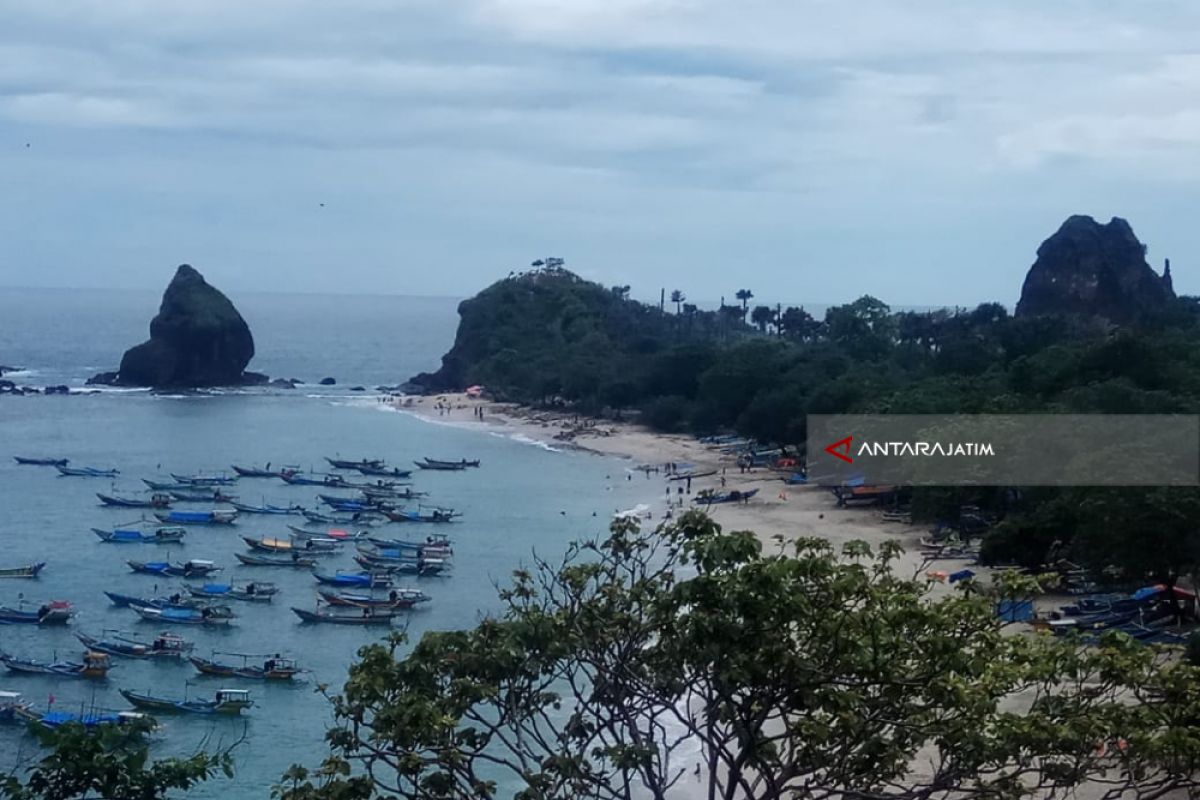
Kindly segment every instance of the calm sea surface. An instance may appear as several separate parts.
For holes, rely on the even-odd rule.
[[[312,382],[333,375],[338,387],[176,397],[124,390],[66,397],[0,397],[0,567],[48,562],[40,580],[0,580],[0,605],[63,599],[73,602],[78,614],[66,628],[8,626],[0,629],[0,651],[33,659],[78,658],[82,648],[72,634],[117,629],[152,636],[160,627],[110,605],[102,590],[148,596],[173,590],[179,582],[130,573],[125,560],[208,558],[226,567],[219,580],[273,580],[282,591],[273,604],[232,604],[239,617],[228,630],[180,626],[176,630],[196,642],[196,653],[286,653],[312,671],[305,682],[282,686],[199,677],[190,665],[117,659],[107,682],[17,676],[0,671],[0,689],[19,691],[41,708],[53,697],[57,708],[127,708],[117,688],[130,688],[169,697],[207,696],[224,685],[251,688],[258,704],[244,718],[164,717],[165,736],[153,746],[155,755],[186,753],[247,734],[236,754],[236,780],[214,782],[191,796],[261,798],[291,762],[317,764],[326,752],[321,738],[331,717],[313,687],[320,681],[339,687],[358,647],[380,636],[380,631],[300,624],[289,606],[314,607],[316,583],[306,572],[238,566],[232,554],[245,549],[241,536],[285,538],[301,518],[243,516],[235,528],[192,528],[183,546],[102,544],[89,530],[135,522],[138,511],[100,507],[95,492],[139,493],[142,478],[165,478],[167,472],[223,471],[232,463],[291,463],[323,470],[323,456],[378,457],[403,465],[418,457],[480,458],[483,467],[463,473],[415,473],[416,488],[430,492],[430,501],[463,511],[461,523],[436,529],[452,533],[455,553],[451,576],[408,580],[434,599],[408,616],[407,632],[466,627],[497,606],[494,585],[536,551],[554,556],[574,539],[601,534],[613,512],[658,498],[657,481],[629,480],[620,461],[555,449],[484,426],[434,424],[383,408],[369,390],[433,368],[452,341],[457,320],[455,299],[251,294],[233,298],[254,331],[257,353],[251,369]],[[144,339],[159,298],[155,293],[0,289],[0,363],[25,367],[17,382],[79,386],[93,372],[116,367],[123,349]],[[235,490],[243,502],[315,505],[315,488],[244,478]],[[120,468],[116,480],[59,477],[52,468],[16,466],[11,455],[68,457],[73,464]],[[0,769],[38,754],[20,727],[0,728]],[[382,535],[414,539],[428,531],[425,525],[381,527]],[[325,571],[354,568],[349,553],[324,560]]]

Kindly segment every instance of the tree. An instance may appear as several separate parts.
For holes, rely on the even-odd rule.
[[[768,325],[772,324],[776,318],[775,310],[765,305],[755,306],[751,314],[751,321],[759,329],[760,333],[765,333]]]
[[[817,338],[822,324],[815,319],[803,308],[789,307],[781,313],[778,325],[785,336],[801,341],[813,341]]]
[[[735,294],[736,298],[742,302],[743,318],[748,308],[748,301],[754,297],[754,295],[750,289],[740,289]]]
[[[675,289],[670,293],[670,301],[676,305],[677,315],[679,315],[681,311],[681,306],[687,298],[681,290]]]
[[[145,742],[146,726],[135,725],[132,729],[114,725],[102,725],[91,731],[78,722],[52,728],[34,724],[29,727],[42,746],[54,749],[28,770],[23,781],[14,774],[0,782],[0,797],[9,800],[75,800],[88,797],[117,798],[124,800],[158,800],[167,798],[173,791],[190,789],[220,773],[232,777],[232,762],[228,748],[216,755],[199,753],[188,758],[171,758],[148,762],[148,747]]]
[[[279,794],[285,800],[364,797],[363,777],[377,795],[413,798],[664,798],[684,780],[708,784],[708,797],[921,800],[1067,795],[1090,779],[1099,798],[1158,797],[1199,786],[1200,743],[1191,731],[1200,709],[1200,672],[1114,632],[1097,648],[1062,638],[1009,636],[976,585],[942,599],[931,599],[927,583],[899,576],[894,543],[874,554],[864,543],[848,544],[839,555],[823,540],[797,540],[788,552],[767,555],[750,532],[726,533],[700,512],[690,512],[655,535],[639,533],[633,521],[616,521],[606,539],[576,546],[560,564],[537,560],[502,591],[503,613],[467,631],[428,633],[405,655],[402,635],[364,648],[334,709],[341,724],[328,734],[334,753],[315,785],[295,771]]]
[[[886,304],[869,295],[864,296],[849,304],[831,307],[826,312],[825,322],[830,338],[843,346],[858,358],[878,358],[886,353],[893,341],[895,322]]]

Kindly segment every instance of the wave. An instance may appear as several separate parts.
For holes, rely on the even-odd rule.
[[[548,452],[552,452],[557,453],[564,451],[560,448],[555,447],[549,443],[535,438],[522,433],[505,434],[500,432],[491,431],[490,434],[503,438],[507,438],[512,441],[524,444],[535,446]]]

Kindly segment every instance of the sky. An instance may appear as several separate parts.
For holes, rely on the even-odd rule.
[[[869,293],[897,306],[1013,304],[1038,245],[1071,213],[1128,218],[1157,268],[1170,256],[1177,291],[1200,294],[1200,226],[1195,225],[1200,174],[1200,5],[1190,0],[1009,0],[999,3],[951,0],[426,0],[5,0],[0,6],[0,286],[161,288],[180,262],[191,263],[223,290],[469,295],[538,257],[557,256],[582,275],[656,300],[661,287],[708,303],[747,287],[763,302],[838,303]]]

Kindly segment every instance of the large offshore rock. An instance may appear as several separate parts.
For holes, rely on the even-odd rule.
[[[164,294],[159,312],[150,323],[150,340],[125,351],[116,380],[119,385],[161,388],[190,388],[239,385],[245,382],[244,371],[256,351],[251,331],[239,312],[223,293],[208,284],[199,272],[186,264],[180,266]]]
[[[1145,249],[1125,219],[1113,218],[1108,224],[1101,224],[1089,216],[1076,215],[1067,219],[1056,233],[1042,243],[1037,252],[1037,259],[1027,274],[1016,310],[1018,316],[1066,314],[1100,317],[1115,323],[1130,322],[1166,307],[1175,297],[1169,273],[1159,276],[1145,261]]]

